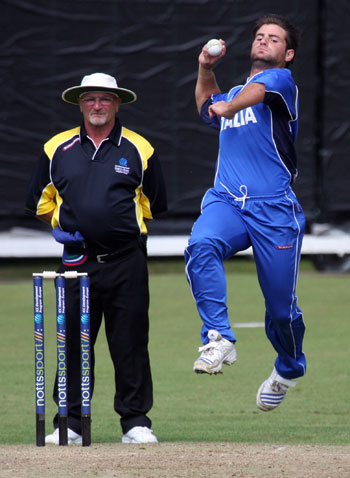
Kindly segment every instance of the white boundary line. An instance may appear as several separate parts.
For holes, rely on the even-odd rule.
[[[263,322],[241,322],[239,323],[233,323],[232,326],[233,329],[238,328],[258,328],[265,327],[265,323]]]

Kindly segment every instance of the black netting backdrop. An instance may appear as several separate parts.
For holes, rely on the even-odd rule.
[[[322,133],[319,151],[320,178],[320,201],[324,215],[331,218],[344,216],[350,219],[350,169],[349,165],[350,149],[350,58],[349,28],[350,22],[350,1],[342,0],[335,2],[328,0],[324,12],[325,33],[324,38],[322,70],[323,74],[323,94],[321,99],[322,103]]]
[[[79,108],[61,101],[63,89],[80,84],[82,76],[98,71],[116,76],[119,85],[137,92],[138,101],[121,109],[120,116],[123,123],[148,138],[156,149],[161,160],[167,185],[170,211],[167,218],[152,223],[151,232],[166,234],[187,234],[199,212],[201,199],[207,188],[212,185],[217,151],[217,133],[202,124],[197,114],[194,98],[194,90],[198,65],[197,58],[203,44],[210,38],[224,38],[228,46],[227,57],[216,67],[218,81],[223,91],[245,80],[248,73],[252,23],[262,14],[272,12],[284,14],[300,28],[301,44],[292,70],[300,91],[300,125],[297,145],[300,175],[295,188],[309,221],[339,211],[350,216],[350,200],[348,189],[350,173],[346,163],[349,147],[348,93],[349,89],[349,44],[347,40],[350,14],[350,3],[346,0],[329,1],[305,0],[247,2],[242,0],[216,1],[192,0],[155,1],[81,0],[0,0],[0,34],[1,90],[0,131],[1,149],[0,228],[4,230],[14,226],[38,227],[38,222],[24,215],[24,204],[29,177],[44,142],[53,135],[81,123]]]

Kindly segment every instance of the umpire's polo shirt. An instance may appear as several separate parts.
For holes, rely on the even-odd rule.
[[[87,134],[84,125],[61,133],[55,136],[44,145],[44,151],[40,157],[30,184],[26,208],[30,214],[41,215],[53,211],[52,227],[60,226],[64,231],[72,232],[81,231],[89,246],[105,249],[112,249],[128,237],[148,233],[144,220],[151,219],[157,214],[166,211],[167,205],[164,181],[159,162],[154,149],[148,141],[138,134],[121,126],[117,118],[116,124],[108,137],[97,148]]]

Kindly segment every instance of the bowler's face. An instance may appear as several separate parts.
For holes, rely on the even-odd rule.
[[[96,127],[100,127],[114,124],[116,114],[119,110],[121,99],[112,94],[104,92],[88,92],[81,96],[79,100],[80,109],[83,115],[85,123],[89,124]]]
[[[286,31],[277,25],[273,24],[265,24],[256,33],[255,38],[252,44],[251,53],[251,60],[254,62],[258,62],[259,60],[265,64],[268,64],[270,68],[277,68],[284,67],[287,62],[291,61],[294,56],[294,50],[290,49],[287,49],[286,36]]]

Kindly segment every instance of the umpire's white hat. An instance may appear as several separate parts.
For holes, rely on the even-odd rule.
[[[81,85],[72,87],[65,90],[62,94],[62,99],[66,102],[77,105],[79,104],[78,100],[82,94],[89,92],[105,91],[113,94],[122,99],[122,104],[132,103],[132,102],[136,101],[137,97],[133,91],[118,87],[116,79],[112,76],[102,73],[94,73],[89,75],[84,76],[82,80]]]

